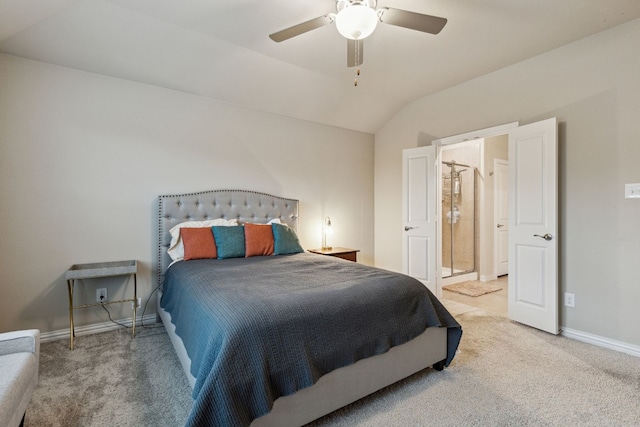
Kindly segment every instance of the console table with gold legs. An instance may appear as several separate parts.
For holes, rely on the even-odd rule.
[[[70,327],[70,350],[74,350],[74,342],[75,332],[73,314],[73,310],[77,309],[110,304],[132,302],[133,309],[132,324],[132,338],[135,338],[135,330],[137,306],[137,260],[121,261],[84,264],[77,264],[70,267],[65,274],[68,286]],[[76,280],[110,277],[121,275],[133,275],[134,282],[133,297],[134,298],[114,301],[108,301],[78,305],[74,306],[73,297],[74,288]]]

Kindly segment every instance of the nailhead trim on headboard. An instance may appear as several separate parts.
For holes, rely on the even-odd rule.
[[[264,223],[277,218],[297,231],[298,225],[298,209],[299,201],[294,199],[288,199],[254,191],[238,190],[213,190],[200,192],[175,195],[162,195],[158,197],[158,286],[162,283],[165,271],[171,261],[167,253],[171,238],[169,232],[172,227],[184,221],[215,219],[219,218],[230,219],[236,218],[240,224],[247,222]]]

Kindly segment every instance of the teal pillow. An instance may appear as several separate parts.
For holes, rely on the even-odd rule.
[[[212,229],[217,250],[218,259],[234,258],[239,257],[245,257],[245,247],[244,226],[213,226]]]
[[[272,223],[272,228],[274,239],[274,255],[281,255],[299,253],[305,252],[304,251],[300,244],[297,236],[294,230],[285,225],[274,223]]]

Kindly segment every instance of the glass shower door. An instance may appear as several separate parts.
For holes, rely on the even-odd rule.
[[[475,168],[453,161],[443,162],[442,187],[442,274],[443,278],[469,273],[475,271],[475,201],[476,197],[475,184]]]

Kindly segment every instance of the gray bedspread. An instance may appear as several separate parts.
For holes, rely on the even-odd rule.
[[[269,412],[275,399],[312,385],[324,374],[367,357],[383,353],[420,335],[428,326],[448,327],[448,353],[446,365],[451,362],[462,333],[460,326],[435,297],[418,281],[407,276],[330,257],[304,253],[293,255],[179,262],[167,269],[161,306],[169,313],[192,361],[191,373],[197,378],[193,392],[194,403],[187,426],[248,426],[252,420]]]

